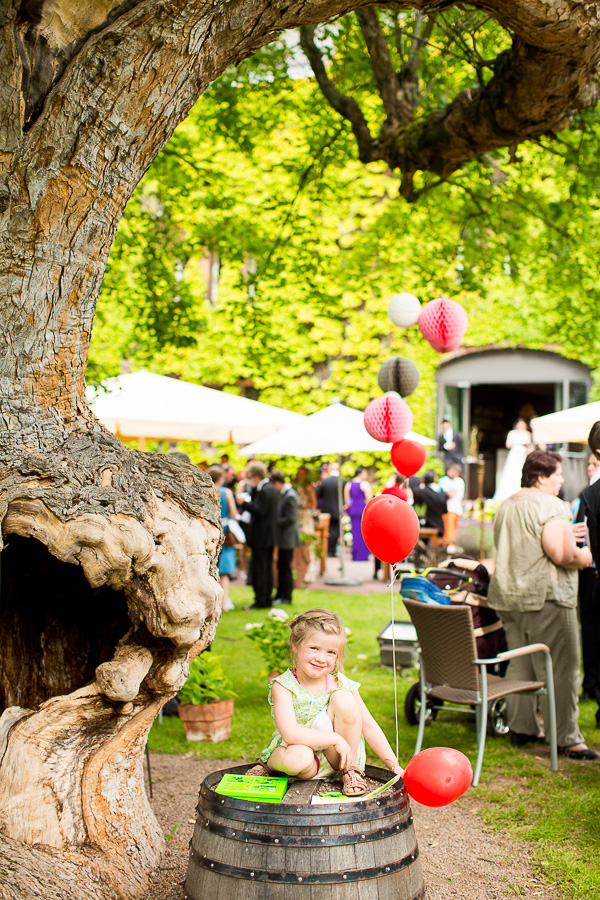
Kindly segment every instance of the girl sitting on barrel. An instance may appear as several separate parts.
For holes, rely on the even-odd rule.
[[[337,771],[342,781],[342,792],[348,796],[360,795],[368,791],[364,776],[365,755],[365,739],[384,764],[397,775],[403,772],[387,739],[360,696],[358,683],[349,679],[341,670],[346,642],[346,635],[341,619],[326,609],[316,608],[296,616],[291,622],[291,643],[295,665],[274,679],[270,687],[269,698],[275,729],[271,743],[260,755],[258,764],[247,771],[249,775],[267,776],[282,773],[304,780],[329,777]]]

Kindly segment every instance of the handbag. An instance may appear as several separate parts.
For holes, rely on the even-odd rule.
[[[238,522],[232,518],[227,518],[222,521],[224,532],[224,547],[230,547],[240,543],[246,543],[246,537]]]

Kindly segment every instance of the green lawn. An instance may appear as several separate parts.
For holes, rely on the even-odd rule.
[[[572,900],[600,900],[599,820],[600,800],[600,763],[581,763],[560,759],[558,773],[551,773],[547,752],[542,758],[511,746],[507,737],[487,739],[481,784],[467,795],[477,797],[477,806],[485,821],[492,827],[534,843],[541,873],[550,881],[562,885],[561,898]],[[231,594],[237,610],[223,615],[213,647],[222,659],[238,694],[230,740],[217,744],[187,743],[180,719],[169,716],[153,726],[149,741],[151,751],[193,754],[203,758],[254,758],[269,742],[272,730],[262,658],[244,633],[246,623],[263,620],[267,612],[245,611],[241,608],[253,600],[249,588],[234,588]],[[389,595],[346,595],[342,593],[295,591],[292,613],[322,605],[339,614],[352,633],[345,662],[345,673],[362,684],[361,695],[385,731],[391,743],[395,744],[393,672],[380,666],[379,646],[375,636],[391,618]],[[424,746],[452,746],[464,752],[474,764],[477,749],[473,716],[440,712],[437,721],[426,728]],[[405,766],[413,752],[417,729],[407,725],[403,711],[404,695],[418,678],[416,670],[404,670],[398,679],[399,759]],[[595,703],[582,704],[581,727],[592,745],[600,736],[594,725]],[[396,618],[409,618],[397,598]]]

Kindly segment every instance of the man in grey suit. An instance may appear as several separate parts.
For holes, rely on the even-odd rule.
[[[277,595],[273,601],[275,605],[291,604],[293,587],[292,559],[295,548],[301,544],[298,521],[299,517],[299,502],[297,493],[290,484],[286,482],[284,474],[278,470],[273,470],[270,476],[270,481],[278,492],[279,497],[277,521],[278,573],[278,584]]]

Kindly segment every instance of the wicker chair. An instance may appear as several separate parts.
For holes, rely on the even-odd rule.
[[[478,752],[472,785],[478,785],[482,767],[486,736],[488,705],[497,699],[515,693],[538,694],[548,695],[548,727],[550,740],[551,770],[558,770],[556,720],[552,664],[549,648],[540,642],[500,653],[492,659],[478,659],[473,630],[472,614],[469,607],[451,607],[405,599],[404,603],[415,626],[419,643],[420,661],[420,700],[419,723],[415,754],[421,750],[428,711],[428,701],[439,700],[455,704],[465,704],[475,713],[478,736]],[[538,652],[545,653],[546,682],[516,681],[488,674],[487,667],[515,657]]]

